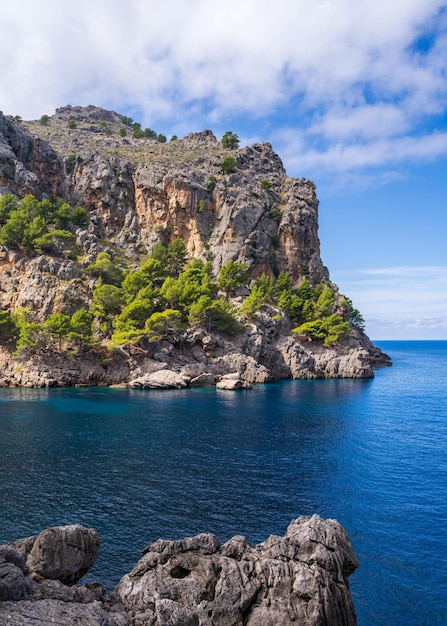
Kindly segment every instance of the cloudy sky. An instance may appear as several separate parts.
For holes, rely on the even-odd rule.
[[[239,135],[244,144],[269,140],[282,158],[289,175],[315,180],[320,201],[320,234],[323,260],[333,279],[363,313],[372,339],[427,338],[447,339],[447,167],[447,1],[435,0],[174,0],[17,0],[3,5],[0,15],[0,111],[34,120],[62,105],[99,105],[127,115],[168,136],[211,128],[219,138],[228,128]]]

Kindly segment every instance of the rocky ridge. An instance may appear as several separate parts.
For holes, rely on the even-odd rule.
[[[76,585],[99,553],[99,537],[95,531],[78,525],[49,528],[39,535],[0,546],[0,626],[42,626],[50,621],[61,626],[225,626],[271,626],[279,624],[299,624],[303,626],[354,626],[356,622],[355,612],[350,595],[348,578],[358,565],[345,530],[337,521],[313,516],[293,520],[283,537],[271,536],[264,542],[253,548],[244,536],[235,536],[222,545],[214,535],[205,533],[178,541],[159,540],[146,547],[140,560],[131,571],[123,577],[113,592],[109,593],[100,583]]]
[[[284,270],[296,286],[306,277],[312,285],[329,281],[329,275],[321,260],[318,233],[318,202],[312,181],[289,178],[277,154],[267,142],[234,150],[225,149],[209,130],[191,134],[183,139],[162,143],[150,138],[134,138],[122,115],[98,108],[65,106],[57,110],[47,123],[18,121],[0,113],[0,193],[15,193],[19,198],[30,192],[40,199],[52,196],[85,208],[89,218],[88,229],[73,228],[81,255],[77,258],[44,254],[31,258],[20,251],[0,247],[0,309],[12,312],[25,307],[35,322],[42,322],[48,315],[60,311],[70,315],[80,308],[87,308],[91,300],[93,283],[85,279],[85,267],[96,259],[101,250],[109,251],[117,262],[131,270],[159,241],[166,245],[178,237],[184,240],[189,257],[212,261],[215,275],[229,259],[246,264],[252,281],[263,273],[275,275]],[[239,334],[232,338],[223,333],[189,329],[180,335],[170,336],[142,351],[115,350],[112,355],[100,347],[72,356],[55,354],[48,349],[22,359],[12,357],[12,346],[0,344],[0,385],[50,386],[80,384],[126,384],[138,386],[157,372],[170,388],[168,371],[173,371],[186,384],[215,384],[228,374],[239,377],[238,387],[280,378],[371,377],[375,366],[389,359],[374,347],[360,328],[353,326],[348,337],[329,348],[290,335],[290,320],[278,310],[265,305]],[[221,161],[231,153],[237,163],[233,173],[223,174]],[[243,294],[234,299],[235,305],[244,298]]]

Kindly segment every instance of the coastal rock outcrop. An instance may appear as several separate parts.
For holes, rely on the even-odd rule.
[[[43,626],[49,619],[61,626],[203,626],[266,626],[296,624],[304,626],[355,626],[356,620],[354,607],[350,596],[348,579],[358,565],[346,532],[337,521],[314,516],[303,516],[291,522],[284,537],[272,535],[264,542],[253,548],[244,536],[235,536],[222,545],[214,535],[204,533],[178,541],[159,540],[149,545],[134,568],[124,576],[110,595],[100,583],[68,587],[59,580],[33,579],[25,563],[25,557],[30,545],[35,546],[36,537],[0,546],[0,626]],[[39,572],[54,572],[59,552],[46,552],[45,566],[40,561]],[[67,534],[60,527],[56,532],[57,536],[72,536],[74,527],[68,527]],[[5,563],[11,566],[9,575],[5,575]],[[83,537],[91,535],[78,529]]]
[[[79,581],[95,562],[99,554],[100,542],[99,536],[94,529],[88,529],[78,524],[77,525],[61,526],[49,528],[36,536],[16,541],[9,545],[9,549],[17,551],[23,561],[28,576],[34,580],[40,582],[45,579],[61,581],[64,585],[72,585]]]
[[[162,144],[152,136],[133,132],[126,117],[94,106],[80,107],[64,106],[42,122],[24,121],[0,113],[0,195],[13,192],[19,199],[30,193],[40,200],[80,206],[86,222],[76,225],[62,215],[50,222],[50,230],[39,239],[59,233],[51,245],[45,240],[32,250],[8,236],[0,247],[0,314],[25,316],[28,323],[42,325],[55,313],[70,316],[79,311],[88,311],[104,276],[92,273],[91,266],[98,262],[98,253],[107,254],[121,278],[134,272],[158,244],[165,247],[181,238],[188,258],[211,264],[213,281],[225,263],[232,261],[245,266],[249,282],[230,293],[220,292],[236,317],[239,330],[234,335],[202,320],[203,328],[184,328],[191,321],[183,310],[181,329],[149,341],[147,335],[123,347],[110,342],[115,319],[128,304],[129,293],[101,317],[96,314],[93,345],[71,342],[69,350],[62,350],[63,334],[55,344],[30,336],[18,356],[14,340],[0,327],[0,386],[126,385],[143,388],[181,388],[188,385],[211,384],[242,386],[287,378],[372,377],[374,367],[390,361],[351,320],[347,300],[339,293],[321,259],[318,232],[318,201],[313,181],[288,177],[281,161],[268,142],[229,150],[208,130]],[[323,348],[321,341],[291,334],[291,329],[306,318],[284,312],[298,306],[296,300],[279,306],[279,298],[260,305],[253,315],[244,315],[241,307],[260,275],[274,280],[284,273],[295,291],[306,280],[311,290],[323,286],[334,293],[331,311],[349,326],[349,332],[332,346]],[[159,313],[167,304],[162,297],[150,306]],[[224,376],[236,372],[241,383],[230,383]],[[228,156],[235,162],[228,172],[221,165]],[[8,218],[7,211],[0,218],[0,231]],[[112,279],[112,289],[123,287],[119,280]]]

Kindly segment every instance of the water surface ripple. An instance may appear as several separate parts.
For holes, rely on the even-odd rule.
[[[205,531],[214,533],[223,541],[236,534],[244,534],[254,544],[274,533],[283,535],[291,518],[316,512],[325,517],[336,517],[347,529],[361,565],[350,581],[360,626],[383,625],[447,625],[447,342],[379,342],[380,346],[393,356],[394,366],[378,371],[374,380],[283,381],[241,392],[229,392],[206,388],[167,392],[100,389],[0,390],[0,542],[34,534],[49,526],[78,522],[98,529],[102,542],[100,558],[85,580],[103,580],[111,589],[131,567],[147,544],[159,538],[179,538]]]

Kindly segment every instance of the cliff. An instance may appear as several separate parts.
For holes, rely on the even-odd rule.
[[[113,112],[90,106],[86,108],[65,106],[47,120],[24,122],[0,114],[0,194],[15,194],[19,199],[31,193],[39,200],[53,198],[85,209],[89,220],[86,226],[66,225],[75,241],[76,253],[59,242],[53,250],[30,254],[21,245],[0,247],[0,309],[10,313],[27,309],[30,322],[41,323],[58,311],[68,316],[91,305],[95,281],[85,270],[104,251],[127,273],[135,271],[157,244],[168,245],[181,238],[189,257],[211,262],[214,277],[229,260],[245,265],[252,285],[260,277],[287,274],[295,289],[306,280],[311,286],[330,285],[335,295],[333,310],[349,319],[349,311],[321,260],[318,233],[318,202],[312,181],[288,178],[280,159],[268,143],[233,149],[224,148],[209,130],[164,143],[129,126],[129,120]],[[185,384],[201,380],[213,384],[226,374],[237,373],[245,383],[263,382],[277,378],[372,377],[374,365],[386,362],[388,358],[372,345],[359,326],[350,322],[350,331],[331,347],[290,333],[294,325],[288,314],[268,301],[248,319],[234,337],[205,326],[165,335],[160,342],[140,343],[137,350],[118,350],[107,354],[105,336],[98,335],[102,345],[70,355],[47,346],[13,359],[14,346],[5,340],[0,347],[0,379],[2,385],[126,384],[161,370],[171,370],[181,376]],[[244,288],[230,298],[237,312],[249,290]],[[225,157],[234,158],[234,167],[222,169]]]
[[[51,622],[64,626],[148,626],[269,626],[295,623],[304,626],[353,626],[357,623],[350,594],[348,578],[358,565],[345,530],[338,522],[315,515],[292,520],[284,537],[274,536],[253,548],[243,536],[234,536],[222,546],[214,535],[204,533],[178,541],[157,540],[145,549],[140,560],[131,571],[123,577],[111,595],[100,583],[76,585],[95,560],[99,551],[99,537],[95,531],[78,525],[48,528],[39,535],[0,546],[0,625],[17,626],[24,624],[38,626]]]

